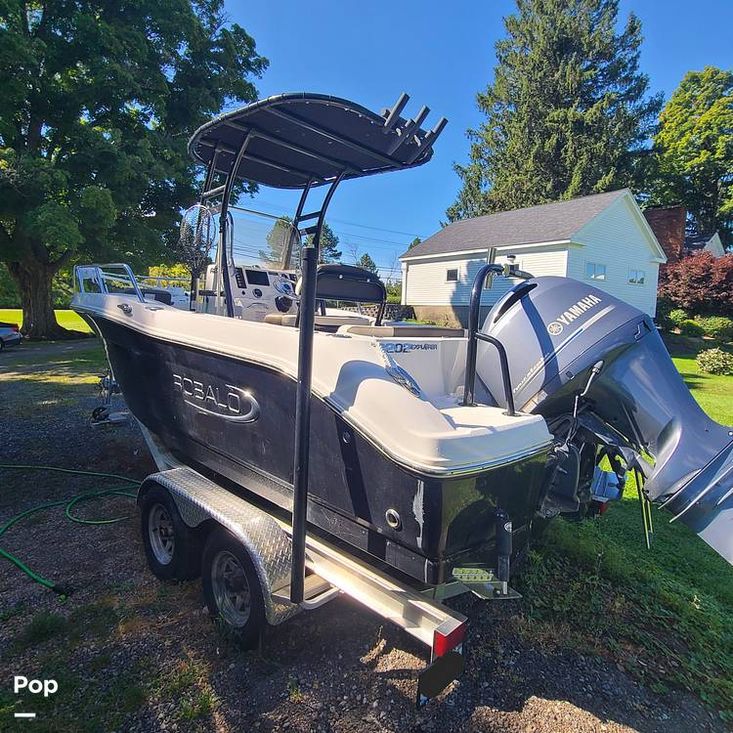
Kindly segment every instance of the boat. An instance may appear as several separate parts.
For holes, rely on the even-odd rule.
[[[485,571],[504,582],[526,549],[534,526],[554,516],[591,517],[620,497],[629,473],[637,479],[647,541],[651,538],[650,500],[663,504],[732,563],[733,431],[710,420],[696,404],[675,369],[650,317],[590,285],[565,278],[539,277],[487,261],[473,283],[468,330],[383,321],[386,291],[377,275],[351,265],[318,262],[325,213],[338,186],[349,180],[428,164],[446,119],[425,130],[426,107],[410,119],[403,116],[407,95],[379,113],[335,96],[299,93],[270,97],[213,119],[194,133],[188,151],[207,169],[201,199],[187,219],[215,221],[219,242],[192,311],[147,299],[126,264],[77,266],[72,306],[103,339],[110,366],[131,411],[157,445],[178,462],[233,492],[292,518],[292,601],[302,602],[306,533],[330,538],[398,576],[430,587]],[[293,218],[270,221],[268,231],[279,230],[279,262],[248,268],[236,261],[232,196],[239,180],[300,192]],[[481,292],[488,275],[510,277],[515,284],[479,323]],[[325,309],[343,301],[377,308],[371,319]],[[322,197],[311,211],[307,205],[321,191]]]

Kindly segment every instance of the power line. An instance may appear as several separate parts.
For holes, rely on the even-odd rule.
[[[352,221],[329,217],[327,217],[327,222],[333,222],[375,231],[405,236],[413,238],[418,237],[423,238],[423,236],[414,232],[408,232],[367,225]],[[257,204],[262,204],[266,206],[277,210],[282,211],[282,207],[272,202],[268,202],[260,199],[252,199]],[[365,236],[355,234],[352,236]]]
[[[372,249],[379,248],[395,253],[398,246],[401,250],[409,248],[410,242],[379,238],[340,229],[331,229],[340,239],[359,240],[369,242]],[[231,207],[236,212],[240,212],[250,214],[260,214],[270,219],[277,220],[281,218],[280,216],[236,206]],[[371,230],[378,231],[394,232],[394,230],[381,230],[378,228],[354,223],[353,226],[363,226]],[[242,222],[245,226],[250,223],[249,218],[244,218]],[[241,230],[241,225],[235,223],[235,229]],[[348,242],[341,241],[341,245],[348,244]],[[329,219],[329,222],[334,221],[342,221]]]
[[[376,238],[349,232],[334,229],[333,231],[338,235],[347,238],[361,239],[373,242],[378,245],[387,246],[392,245],[406,248],[409,246],[409,242],[400,242],[392,240],[387,240],[380,238]]]

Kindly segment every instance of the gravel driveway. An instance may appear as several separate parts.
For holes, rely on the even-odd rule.
[[[522,601],[484,603],[470,597],[457,598],[454,605],[470,618],[466,673],[452,690],[420,711],[414,710],[415,675],[426,664],[426,650],[410,637],[345,597],[302,615],[267,633],[259,652],[242,653],[217,634],[204,608],[197,582],[163,586],[145,568],[134,505],[121,499],[107,499],[78,507],[87,518],[130,514],[130,519],[116,524],[92,526],[70,523],[58,508],[30,518],[9,531],[0,544],[50,579],[71,585],[74,591],[65,599],[33,583],[8,562],[0,562],[0,730],[20,730],[12,712],[33,709],[39,716],[27,729],[55,731],[415,731],[571,731],[723,731],[726,727],[698,701],[681,690],[661,696],[641,686],[608,660],[569,649],[550,634],[528,633]],[[91,428],[88,417],[97,402],[94,384],[100,357],[92,341],[51,346],[32,348],[0,361],[0,463],[44,464],[142,477],[154,469],[135,424],[105,429]],[[63,498],[108,482],[45,472],[0,470],[0,521],[39,503]],[[12,675],[56,678],[60,691],[46,701],[12,694]]]

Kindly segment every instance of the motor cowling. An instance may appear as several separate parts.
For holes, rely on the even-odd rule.
[[[507,352],[516,409],[543,415],[550,424],[564,415],[576,414],[578,423],[598,435],[600,445],[614,443],[625,450],[633,450],[646,477],[645,492],[650,499],[662,504],[733,564],[733,430],[710,419],[698,405],[676,369],[649,315],[587,283],[560,277],[542,277],[523,281],[507,293],[491,310],[480,330],[500,340]],[[491,344],[479,342],[476,373],[500,405],[504,401],[499,360]]]

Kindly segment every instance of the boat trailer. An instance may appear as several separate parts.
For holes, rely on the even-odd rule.
[[[159,471],[148,476],[141,484],[137,501],[142,511],[143,530],[152,517],[169,528],[167,559],[172,560],[176,543],[185,547],[194,566],[206,562],[207,546],[223,536],[240,546],[251,560],[254,572],[246,573],[249,592],[261,596],[264,611],[255,644],[259,644],[266,625],[276,626],[302,611],[314,610],[343,594],[357,601],[376,614],[400,627],[430,649],[430,662],[417,676],[416,706],[422,707],[460,676],[464,668],[464,645],[468,622],[466,617],[442,603],[447,599],[470,592],[485,600],[516,599],[520,595],[508,586],[508,577],[499,580],[488,568],[458,568],[449,582],[423,589],[417,588],[381,571],[372,564],[310,531],[305,537],[305,568],[303,600],[296,604],[289,598],[292,569],[293,528],[287,517],[234,493],[220,484],[181,464],[140,424],[141,430]],[[505,539],[504,566],[508,572],[508,557],[511,553],[511,526]],[[218,595],[216,602],[219,613],[226,613],[227,600]],[[168,572],[156,573],[156,563],[151,563],[152,571],[164,580],[174,577]],[[177,579],[183,580],[197,574],[184,572]],[[165,559],[166,551],[161,546],[158,561]],[[151,504],[159,506],[157,515],[152,511]],[[230,591],[234,597],[240,589]]]

